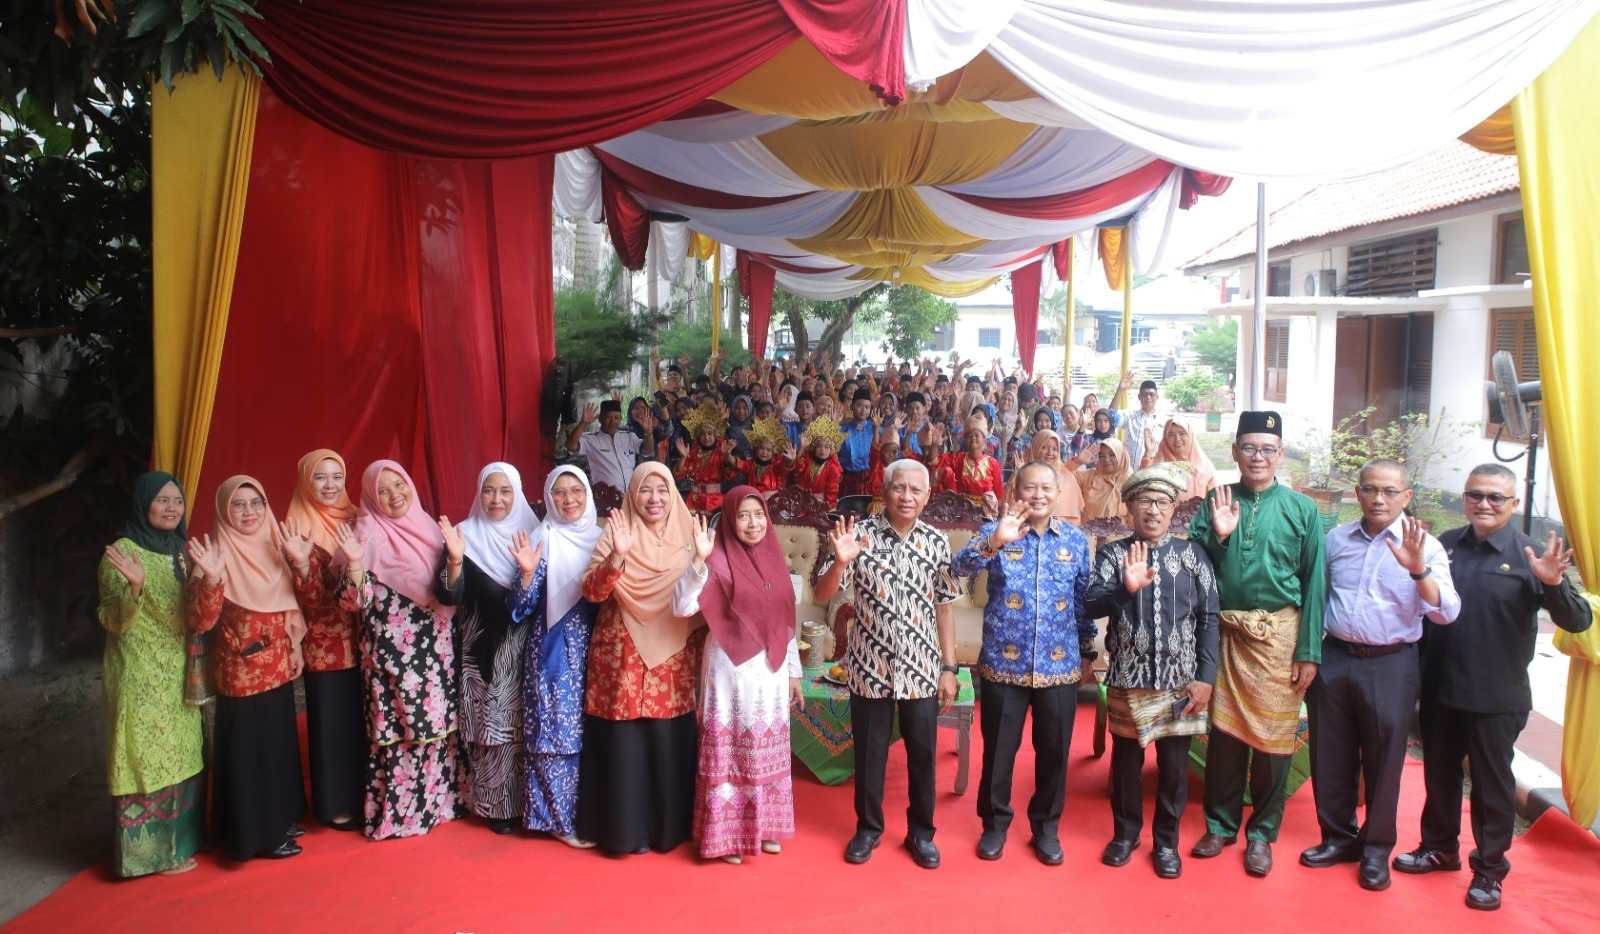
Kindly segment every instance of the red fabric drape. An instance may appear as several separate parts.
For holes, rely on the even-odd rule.
[[[1173,165],[1162,160],[1155,161],[1102,184],[1088,188],[1049,196],[1011,199],[980,196],[953,191],[947,193],[976,206],[1017,217],[1057,220],[1085,217],[1123,205],[1158,188],[1171,174]]]
[[[1063,282],[1070,281],[1072,269],[1070,264],[1071,250],[1069,241],[1064,240],[1055,244],[1052,250],[1055,273],[1058,279]]]
[[[810,42],[834,65],[846,74],[867,84],[889,104],[899,104],[905,97],[904,57],[906,0],[779,0],[780,4]]]
[[[323,130],[263,88],[233,297],[200,490],[191,493],[197,529],[210,525],[211,492],[224,477],[246,471],[262,479],[281,513],[292,489],[296,460],[306,451],[326,445],[346,456],[352,488],[366,464],[391,456],[409,467],[430,513],[465,516],[481,465],[502,457],[520,466],[528,489],[539,490],[550,450],[536,420],[546,362],[554,356],[550,254],[551,157],[467,163],[405,158],[365,147]]]
[[[597,148],[591,151],[600,163],[603,171],[630,188],[648,197],[688,207],[727,210],[753,209],[785,203],[805,195],[799,194],[768,196],[755,196],[739,195],[692,185],[651,172]]]
[[[799,32],[776,0],[447,0],[423,4],[412,0],[256,0],[261,19],[247,23],[272,57],[263,67],[267,82],[296,109],[336,132],[387,151],[444,158],[502,158],[570,150],[648,126],[702,100],[761,64],[797,38]]]
[[[602,167],[601,180],[601,203],[612,246],[624,267],[633,271],[642,271],[647,258],[650,218],[648,213],[628,189],[608,170]]]
[[[1017,268],[1010,273],[1010,279],[1018,353],[1022,368],[1028,375],[1033,373],[1038,340],[1038,324],[1043,260]]]
[[[838,266],[822,267],[795,264],[786,260],[782,257],[760,252],[752,251],[750,254],[754,260],[778,270],[808,275],[821,275],[831,273],[842,272],[850,267],[842,265]]]
[[[1232,178],[1187,168],[1182,175],[1179,207],[1184,210],[1192,208],[1201,196],[1218,196],[1226,192],[1231,185]]]
[[[775,282],[775,269],[761,262],[748,262],[748,308],[747,319],[749,352],[756,358],[763,358],[765,354],[774,296]],[[741,257],[747,256],[741,251]]]

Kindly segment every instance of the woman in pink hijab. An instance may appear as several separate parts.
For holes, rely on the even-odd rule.
[[[340,604],[361,614],[360,651],[369,736],[364,831],[371,840],[420,834],[463,813],[463,774],[459,763],[456,664],[451,625],[453,609],[440,603],[434,593],[434,579],[445,570],[441,529],[422,507],[409,474],[395,461],[381,459],[368,467],[362,477],[360,511],[354,530],[342,526],[335,531],[344,565]]]

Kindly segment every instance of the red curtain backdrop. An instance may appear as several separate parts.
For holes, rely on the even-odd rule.
[[[749,337],[748,341],[750,354],[761,359],[765,354],[775,290],[775,269],[761,262],[750,262],[748,276],[749,283],[748,300],[749,304],[747,322]]]
[[[1057,278],[1063,282],[1069,281],[1071,277],[1071,252],[1070,241],[1064,240],[1056,243],[1052,249],[1054,267]]]
[[[1028,375],[1033,373],[1038,341],[1038,321],[1043,260],[1014,269],[1010,274],[1010,278],[1018,352],[1022,368]]]
[[[643,270],[647,257],[650,228],[650,217],[648,212],[627,188],[608,169],[601,167],[601,205],[611,244],[624,268],[637,272]]]
[[[952,190],[947,193],[976,206],[1016,217],[1036,219],[1065,219],[1086,217],[1127,203],[1158,188],[1171,174],[1173,165],[1162,160],[1157,160],[1100,185],[1050,196],[1030,198],[1000,198],[974,195]]]
[[[782,7],[808,40],[840,71],[868,85],[887,102],[898,105],[905,98],[904,53],[904,32],[907,0],[779,0]]]
[[[295,108],[330,129],[377,148],[412,155],[480,160],[567,151],[640,129],[698,103],[772,57],[801,35],[778,0],[442,0],[425,4],[411,0],[257,0],[261,20],[248,23],[271,55],[263,67],[267,82]],[[856,8],[853,20],[827,28],[808,17],[808,27],[823,37],[838,33],[834,59],[848,73],[875,57],[871,49],[843,48],[843,32],[858,25],[873,0],[813,0],[794,4],[799,9]],[[901,56],[897,30],[892,58]]]
[[[227,476],[246,472],[261,479],[280,517],[289,502],[297,458],[314,447],[333,447],[347,458],[352,493],[366,464],[380,457],[394,457],[410,469],[429,512],[465,516],[481,465],[501,457],[521,467],[526,487],[536,496],[549,462],[537,418],[544,368],[554,354],[550,257],[552,160],[548,157],[467,163],[401,157],[356,144],[320,128],[263,88],[232,307],[200,488],[192,496],[196,528],[209,528],[214,490]]]

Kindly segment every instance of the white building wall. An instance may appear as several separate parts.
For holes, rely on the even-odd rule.
[[[961,308],[954,329],[954,347],[966,358],[972,359],[977,363],[985,363],[997,356],[1009,358],[1016,355],[1015,315],[1010,307],[971,306]],[[993,328],[1000,330],[1000,348],[984,348],[979,346],[979,330]]]

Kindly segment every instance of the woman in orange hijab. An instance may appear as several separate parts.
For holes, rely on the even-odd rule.
[[[1095,468],[1091,471],[1079,471],[1078,476],[1083,492],[1084,508],[1082,517],[1084,524],[1101,517],[1115,516],[1126,519],[1127,513],[1121,494],[1121,486],[1131,473],[1128,456],[1122,443],[1114,437],[1099,441]]]
[[[294,592],[292,574],[281,550],[280,530],[259,481],[243,475],[226,479],[217,492],[214,535],[190,540],[189,551],[196,573],[190,578],[188,623],[196,632],[218,631],[212,650],[218,696],[213,760],[213,833],[222,838],[228,858],[243,861],[256,857],[289,858],[302,852],[295,838],[305,833],[296,822],[306,809],[292,682],[303,670],[301,642],[307,628]]]
[[[1217,484],[1214,464],[1185,425],[1175,419],[1171,419],[1166,423],[1156,457],[1155,462],[1172,462],[1185,464],[1191,470],[1188,486],[1179,502],[1196,497],[1205,497]]]
[[[316,820],[340,830],[359,830],[363,798],[366,739],[356,641],[357,615],[338,605],[339,579],[337,529],[350,527],[358,514],[346,491],[346,463],[336,451],[318,448],[302,457],[298,464],[298,479],[281,533],[285,555],[294,571],[296,592],[305,615],[307,631],[301,647],[305,660],[306,719],[312,808]]]
[[[704,519],[692,518],[665,465],[649,461],[635,468],[621,510],[613,510],[582,578],[582,595],[600,608],[589,648],[583,749],[580,758],[577,835],[613,854],[668,852],[690,836],[692,824],[697,763],[696,684],[702,639],[691,638],[696,599],[707,578],[706,562],[715,540]]]

